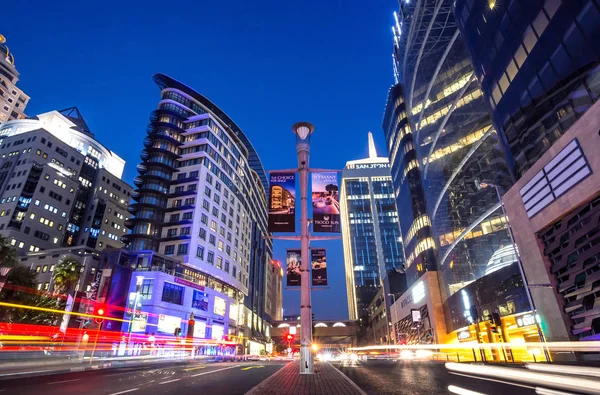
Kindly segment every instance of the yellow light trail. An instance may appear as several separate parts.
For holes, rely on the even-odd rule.
[[[96,315],[78,312],[70,312],[62,310],[46,308],[17,304],[2,302],[0,302],[0,306],[18,308],[33,310],[40,311],[62,314],[74,315],[84,317],[104,319],[108,320],[124,322],[130,322],[127,320],[116,318]]]

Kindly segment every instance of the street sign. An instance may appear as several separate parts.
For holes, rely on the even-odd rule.
[[[421,311],[418,309],[412,309],[411,311],[412,319],[413,323],[420,322],[421,322]]]

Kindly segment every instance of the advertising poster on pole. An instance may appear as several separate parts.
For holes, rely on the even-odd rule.
[[[327,273],[326,250],[321,248],[320,248],[318,249],[311,249],[312,275],[312,286],[327,286]]]
[[[313,232],[340,232],[340,212],[339,195],[338,176],[337,172],[314,172],[312,175],[312,198],[313,220]]]
[[[301,286],[301,250],[297,249],[291,249],[287,251],[287,286],[292,287]]]
[[[268,228],[269,232],[295,232],[295,173],[272,173],[270,176],[270,188],[268,214]]]

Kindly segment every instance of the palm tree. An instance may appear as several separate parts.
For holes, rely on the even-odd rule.
[[[77,282],[79,280],[83,266],[77,259],[71,256],[63,256],[59,261],[54,271],[53,279],[54,287],[54,292],[62,294],[65,293],[70,292]]]

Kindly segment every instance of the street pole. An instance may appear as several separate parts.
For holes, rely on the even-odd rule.
[[[508,230],[509,235],[517,260],[518,265],[531,311],[532,311],[534,320],[540,341],[544,344],[543,349],[545,358],[547,363],[551,362],[547,346],[545,346],[546,341],[537,316],[537,311],[531,294],[530,287],[528,283],[517,247],[510,224],[508,216],[507,216],[502,197],[499,191],[498,185],[494,184],[489,184],[494,186],[502,211]]]
[[[300,226],[301,228],[301,334],[300,357],[300,374],[314,374],[312,349],[311,348],[312,338],[311,292],[311,284],[309,264],[309,246],[310,242],[307,200],[308,188],[309,161],[310,145],[310,136],[314,129],[313,125],[307,122],[300,122],[293,125],[292,129],[296,136],[296,147],[298,159],[298,171],[300,178],[301,214]]]

